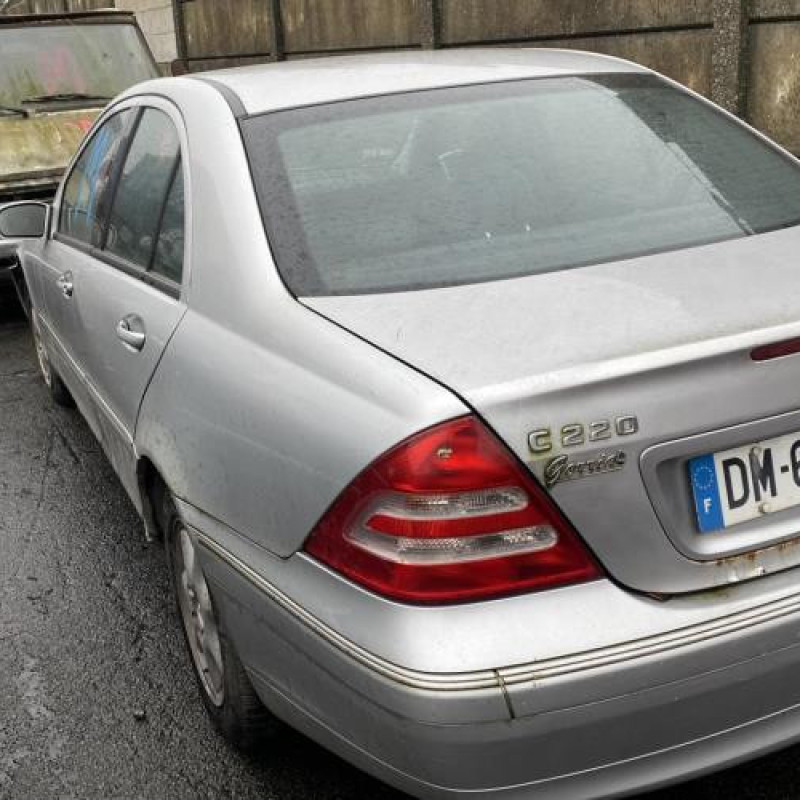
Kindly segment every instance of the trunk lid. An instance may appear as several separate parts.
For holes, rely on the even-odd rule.
[[[800,356],[756,362],[749,357],[752,347],[800,335],[800,306],[795,255],[800,248],[800,227],[781,231],[610,264],[461,287],[389,294],[303,299],[306,305],[451,388],[476,410],[543,483],[582,473],[582,479],[556,481],[548,490],[613,578],[632,588],[649,593],[676,593],[704,589],[766,574],[800,563],[800,507],[790,508],[710,533],[700,533],[689,477],[689,459],[800,431]]]

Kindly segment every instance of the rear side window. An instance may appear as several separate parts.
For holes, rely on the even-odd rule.
[[[112,116],[100,127],[77,161],[65,185],[60,212],[59,232],[79,242],[96,247],[100,245],[103,222],[107,212],[117,159],[121,152],[133,114],[129,109]]]
[[[160,110],[148,108],[143,113],[132,142],[120,179],[110,214],[106,251],[145,271],[151,267],[165,216],[165,210],[180,162],[180,144],[177,131],[170,118]]]
[[[711,107],[655,77],[644,75],[599,75],[532,80],[392,95],[268,114],[245,120],[243,128],[266,226],[284,279],[298,296],[349,294],[425,289],[515,277],[628,258],[755,234],[800,223],[800,170],[796,163]]]

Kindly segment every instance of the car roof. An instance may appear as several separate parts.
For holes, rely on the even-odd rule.
[[[613,57],[571,50],[499,47],[495,48],[468,48],[427,51],[405,51],[306,59],[250,66],[204,73],[196,77],[214,84],[228,95],[233,92],[241,102],[245,113],[252,114],[363,97],[443,87],[535,78],[588,74],[648,72],[644,67]]]
[[[134,12],[118,9],[109,8],[103,9],[63,13],[29,14],[16,14],[0,15],[0,26],[30,26],[63,23],[64,24],[73,24],[77,22],[97,23],[102,22],[134,22],[136,18]]]

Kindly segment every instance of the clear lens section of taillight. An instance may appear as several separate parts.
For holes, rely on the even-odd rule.
[[[377,460],[346,489],[316,527],[305,547],[308,552],[354,581],[385,596],[402,601],[433,604],[492,598],[598,578],[597,566],[578,537],[526,469],[475,417],[466,417],[444,423],[408,439]]]
[[[345,538],[354,545],[389,561],[412,564],[438,564],[480,560],[547,549],[557,544],[558,536],[553,527],[542,525],[497,530],[497,516],[524,510],[530,502],[526,493],[518,487],[500,487],[491,489],[443,494],[386,494],[375,501],[357,523],[344,532]],[[452,522],[460,521],[460,525],[431,525],[445,521]],[[444,537],[440,535],[445,528],[455,535]]]
[[[374,514],[391,516],[402,519],[406,518],[433,519],[455,519],[500,513],[524,509],[529,503],[527,495],[522,489],[515,487],[501,487],[483,490],[434,494],[388,494],[379,501],[379,507],[375,509]]]
[[[391,536],[376,533],[368,529],[362,529],[352,533],[349,538],[357,546],[384,559],[397,563],[427,565],[473,561],[544,550],[557,545],[557,534],[550,527],[538,526],[498,533],[466,537],[435,538],[417,539],[411,537]]]

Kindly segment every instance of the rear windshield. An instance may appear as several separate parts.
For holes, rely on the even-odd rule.
[[[0,26],[0,106],[21,107],[29,100],[54,95],[81,94],[110,99],[123,90],[137,83],[157,76],[155,65],[136,28],[129,24],[74,24],[67,25]]]
[[[267,114],[245,120],[244,131],[265,223],[283,279],[297,296],[358,294],[435,288],[529,275],[693,246],[796,225],[800,222],[800,169],[795,162],[713,108],[655,77],[634,74],[532,80],[393,95]]]

